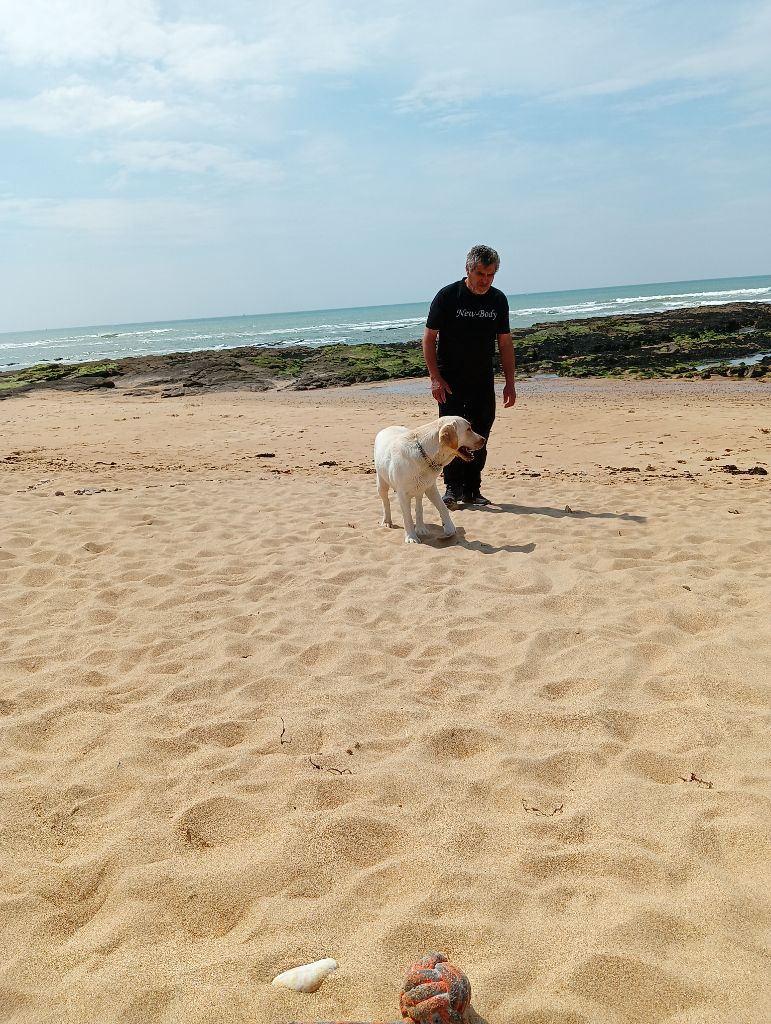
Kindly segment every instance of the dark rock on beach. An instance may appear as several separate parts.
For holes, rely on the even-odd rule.
[[[732,303],[718,306],[700,307],[649,313],[535,324],[512,332],[517,349],[518,366],[529,372],[550,372],[565,376],[627,376],[638,377],[711,375],[763,377],[771,371],[771,357],[751,366],[730,366],[727,362],[771,352],[771,303]],[[708,361],[718,364],[698,370]]]
[[[688,377],[717,375],[771,379],[771,303],[733,303],[724,305],[536,324],[513,330],[519,375],[546,373],[575,377]],[[276,388],[311,389],[426,376],[420,340],[401,343],[264,348],[251,346],[223,350],[153,355],[71,365],[55,362],[0,374],[0,398],[39,388],[88,391],[110,387],[128,395],[159,395],[170,398],[206,391],[244,390],[263,391]],[[753,365],[729,365],[729,361],[765,355]]]
[[[86,363],[75,365],[43,364],[13,373],[0,373],[0,398],[42,387],[63,390],[82,390],[118,386],[124,395],[158,395],[169,398],[206,391],[248,390],[257,391],[286,387],[303,390],[425,375],[425,369],[420,342],[406,344],[366,345],[296,346],[278,349],[248,346],[230,349],[123,358],[106,363]]]

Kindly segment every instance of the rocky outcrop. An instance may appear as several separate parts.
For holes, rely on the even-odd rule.
[[[304,390],[426,375],[420,340],[384,345],[335,345],[318,347],[300,346],[270,349],[254,347],[125,358],[109,362],[68,365],[60,363],[44,364],[20,371],[0,373],[0,398],[42,387],[72,390],[116,388],[123,394],[158,394],[173,397],[203,390],[266,390],[280,386]],[[697,374],[697,365],[709,360],[733,360],[771,351],[771,303],[734,303],[718,306],[537,324],[514,330],[519,374],[550,372],[568,376],[684,376]],[[738,376],[771,376],[771,359],[752,367],[725,369]]]
[[[771,351],[771,303],[733,303],[714,307],[700,307],[659,312],[536,324],[513,331],[520,367],[528,372],[547,371],[576,376],[637,374],[656,376],[695,372],[697,364],[710,360],[731,360]]]

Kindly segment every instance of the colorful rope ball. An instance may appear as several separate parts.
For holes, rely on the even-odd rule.
[[[471,986],[467,976],[449,961],[444,953],[432,952],[425,955],[412,966],[406,977],[400,993],[400,1007],[402,1018],[415,1024],[464,1024],[465,1014],[471,999]]]

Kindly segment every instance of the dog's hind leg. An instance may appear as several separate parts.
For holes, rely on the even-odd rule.
[[[377,485],[378,491],[383,507],[383,517],[380,523],[381,526],[391,528],[393,525],[391,515],[391,508],[389,494],[390,487],[388,482],[378,472],[377,477]]]
[[[443,501],[435,483],[425,491],[427,497],[436,508],[440,516],[445,536],[452,536],[456,533],[456,529],[448,510]]]

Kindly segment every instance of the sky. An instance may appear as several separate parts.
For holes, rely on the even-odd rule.
[[[477,241],[496,247],[502,260],[496,284],[508,293],[762,274],[771,272],[771,0],[486,0],[479,4],[449,0],[270,0],[0,0],[0,331],[422,301],[463,274],[465,253]]]

